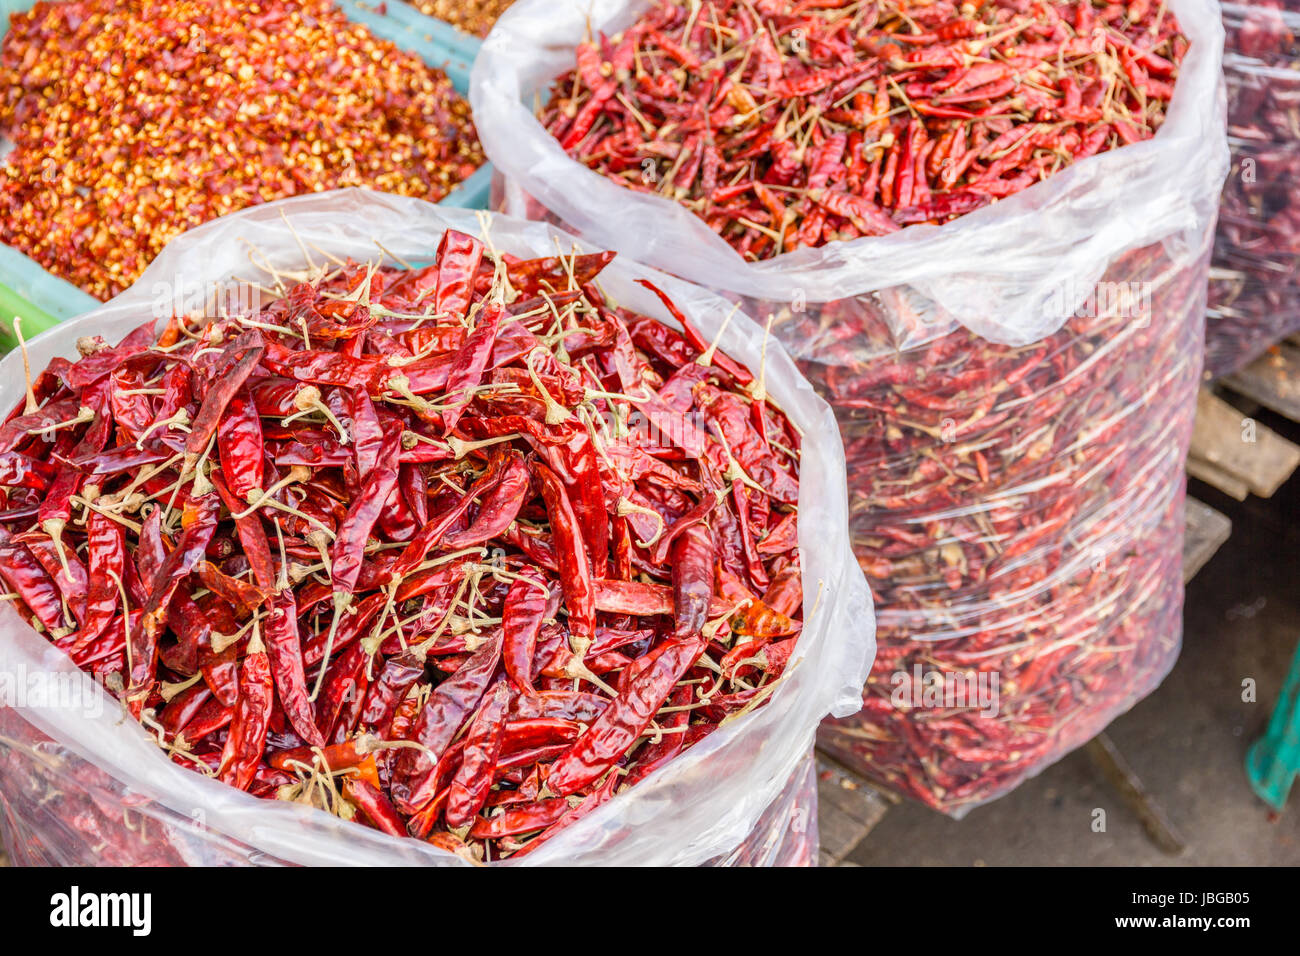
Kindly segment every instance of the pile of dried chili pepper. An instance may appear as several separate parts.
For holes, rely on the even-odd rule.
[[[683,330],[609,304],[596,282],[613,253],[521,260],[448,230],[431,265],[410,269],[340,262],[276,281],[274,302],[238,314],[148,321],[117,344],[81,339],[79,360],[54,359],[0,428],[0,576],[24,618],[114,692],[176,762],[259,796],[300,801],[396,835],[410,835],[483,861],[523,855],[776,691],[803,627],[797,528],[799,432],[766,397],[764,379],[717,351],[658,293]]]
[[[514,0],[413,0],[413,5],[423,13],[449,23],[462,31],[480,37],[486,37],[501,15],[513,4]]]
[[[1163,121],[1187,42],[1165,4],[1138,0],[1125,5],[1094,0],[987,0],[981,3],[832,0],[692,0],[688,4],[660,0],[625,32],[580,43],[574,70],[556,80],[540,121],[573,158],[630,189],[663,195],[685,205],[750,261],[835,241],[885,234],[915,223],[943,223],[1025,188],[1094,153],[1150,138]]]
[[[1300,4],[1265,1],[1225,5],[1222,13],[1227,35],[1225,47],[1225,79],[1228,87],[1229,139],[1234,159],[1222,197],[1207,324],[1206,370],[1215,377],[1236,371],[1276,342],[1300,329],[1300,199],[1296,198],[1300,174]]]
[[[347,19],[329,0],[266,0],[253,7],[230,0],[75,0],[38,3],[27,13],[14,14],[0,50],[0,134],[15,144],[0,165],[0,239],[102,300],[129,286],[172,236],[225,213],[286,196],[356,184],[437,201],[484,162],[467,106],[443,73]]]
[[[944,812],[957,814],[1000,795],[1090,738],[1158,684],[1176,660],[1181,629],[1184,466],[1199,381],[1209,235],[1199,263],[1173,261],[1159,244],[1130,252],[1114,262],[1100,285],[1150,289],[1150,302],[1096,299],[1053,335],[1021,348],[993,344],[960,327],[923,342],[899,343],[894,331],[914,311],[905,289],[830,304],[786,319],[822,361],[806,361],[802,368],[835,408],[847,450],[852,542],[876,598],[878,651],[859,715],[823,723],[818,742],[861,773]]]

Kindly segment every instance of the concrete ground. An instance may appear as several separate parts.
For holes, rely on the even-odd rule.
[[[1109,735],[1189,846],[1180,857],[1161,853],[1085,753],[1074,752],[1007,796],[956,821],[912,803],[896,805],[848,858],[859,865],[1300,865],[1300,782],[1294,787],[1287,810],[1278,816],[1254,796],[1242,767],[1246,749],[1263,732],[1300,635],[1300,477],[1299,473],[1271,499],[1236,502],[1195,481],[1191,492],[1233,519],[1233,536],[1189,584],[1184,619],[1184,648],[1173,671],[1152,695],[1110,725]],[[1260,420],[1298,442],[1300,427],[1262,414]],[[1257,703],[1242,702],[1242,681],[1256,680]],[[1106,833],[1093,832],[1094,808],[1106,809]]]

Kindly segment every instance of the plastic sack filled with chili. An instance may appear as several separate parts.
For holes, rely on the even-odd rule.
[[[808,757],[817,725],[828,712],[844,716],[860,706],[859,688],[874,655],[871,597],[848,544],[844,458],[833,415],[780,347],[723,299],[616,257],[600,273],[600,287],[624,309],[672,321],[661,300],[637,282],[646,278],[668,295],[700,335],[718,338],[718,353],[763,372],[766,392],[803,436],[798,498],[804,622],[781,680],[761,703],[712,731],[627,789],[609,788],[612,798],[581,809],[580,817],[518,863],[675,864],[809,861],[816,856],[815,799]],[[393,837],[294,802],[262,800],[171,762],[145,727],[124,717],[118,702],[6,603],[0,610],[0,805],[14,858],[78,863],[113,862],[456,863],[462,858],[428,842]],[[169,316],[180,303],[204,302],[224,280],[303,270],[307,261],[412,262],[430,259],[448,229],[476,236],[483,229],[475,214],[361,190],[344,190],[268,204],[205,224],[172,242],[134,286],[95,312],[69,321],[28,343],[32,369],[44,369],[54,357],[75,355],[78,339],[93,334],[114,343],[148,316]],[[486,228],[492,254],[531,257],[571,249],[572,241],[549,226],[498,217]],[[17,351],[4,358],[7,386],[0,398],[11,406],[23,403],[23,356]],[[420,363],[403,365],[413,376]]]
[[[1214,377],[1233,373],[1300,328],[1300,122],[1300,9],[1268,0],[1260,3],[1224,4],[1222,17],[1226,32],[1224,67],[1228,101],[1228,130],[1232,161],[1223,194],[1211,273],[1207,330],[1206,371]]]
[[[1079,159],[1036,183],[941,225],[921,224],[748,261],[687,206],[613,181],[574,160],[536,118],[557,75],[620,81],[611,63],[575,63],[575,51],[587,36],[603,36],[613,51],[655,3],[522,1],[502,18],[477,63],[470,96],[483,142],[498,171],[496,202],[510,212],[548,220],[667,272],[738,297],[780,339],[835,410],[846,442],[853,544],[876,598],[879,650],[859,715],[826,723],[818,740],[847,764],[882,784],[953,815],[997,797],[1093,736],[1155,687],[1173,665],[1180,645],[1183,466],[1202,361],[1207,268],[1227,158],[1218,7],[1203,0],[1176,0],[1141,17],[1174,16],[1187,43],[1164,121],[1150,138]],[[828,54],[809,30],[782,25],[782,61],[769,55],[768,77],[790,64],[783,90],[821,88],[802,62]],[[682,4],[670,25],[649,34],[666,62],[689,60],[680,47],[688,25],[703,23],[704,48],[714,41],[708,4]],[[710,75],[705,64],[654,71],[638,49],[626,74],[663,90]],[[768,45],[758,29],[750,59],[723,51],[713,63],[734,84]],[[777,120],[795,147],[810,143],[806,102]],[[860,62],[842,52],[830,78],[855,83]],[[721,94],[681,120],[739,108]],[[872,11],[853,9],[864,25],[838,29],[834,42],[872,28]],[[777,1],[755,5],[750,16],[786,15],[795,5]],[[784,99],[747,87],[755,109]],[[1000,2],[1019,23],[1039,8]],[[632,114],[623,138],[639,140],[643,128]],[[931,16],[918,41],[943,36]],[[630,94],[605,86],[618,108]],[[999,35],[996,26],[978,25],[976,37]],[[900,128],[916,115],[902,107]],[[822,16],[822,3],[800,15]],[[718,32],[719,49],[735,35]]]

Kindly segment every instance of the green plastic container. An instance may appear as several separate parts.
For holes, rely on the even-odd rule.
[[[350,0],[336,0],[336,4],[351,20],[364,24],[377,36],[421,57],[426,63],[445,71],[458,93],[468,95],[470,72],[480,44],[448,25],[428,18],[401,3],[390,3],[382,13],[379,6]],[[0,244],[0,350],[6,350],[15,343],[10,330],[13,309],[6,295],[26,301],[23,330],[25,336],[34,336],[48,319],[59,321],[82,314],[101,303],[74,285],[47,272],[40,264],[13,248]],[[472,209],[487,209],[493,172],[486,163],[441,201],[441,205]],[[36,0],[0,0],[0,38],[8,31],[10,14],[30,10]]]
[[[24,339],[29,339],[57,325],[62,320],[36,305],[7,286],[0,285],[0,352],[7,352],[18,344],[17,336],[14,332],[13,325],[15,319],[21,320],[20,328]]]
[[[1246,770],[1252,786],[1258,796],[1279,811],[1283,809],[1294,780],[1300,773],[1300,647],[1298,647],[1265,735],[1249,749],[1246,759]]]

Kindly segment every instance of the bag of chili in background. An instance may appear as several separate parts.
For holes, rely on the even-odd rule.
[[[875,652],[869,591],[849,549],[843,451],[832,413],[777,344],[716,295],[627,262],[600,260],[599,285],[624,310],[671,321],[671,310],[637,280],[652,281],[717,349],[708,352],[729,368],[761,369],[755,381],[800,435],[797,538],[803,589],[802,626],[776,683],[660,767],[548,838],[525,862],[587,864],[808,864],[816,858],[816,784],[810,752],[817,724],[829,712],[844,716],[860,706],[860,688]],[[264,800],[171,762],[153,737],[161,725],[125,719],[117,701],[46,636],[35,631],[8,600],[0,611],[0,826],[16,861],[72,863],[456,863],[462,858],[420,839],[398,839],[294,801]],[[567,256],[573,240],[542,224],[496,218],[485,227],[474,214],[361,190],[343,190],[255,207],[204,225],[172,242],[135,285],[96,311],[62,324],[29,344],[27,356],[35,373],[94,334],[114,343],[151,314],[160,320],[176,312],[176,296],[197,289],[202,303],[230,279],[302,276],[308,263],[423,262],[433,257],[445,235],[485,233],[488,255]],[[6,356],[8,389],[0,398],[23,411],[23,353]],[[5,533],[5,581],[15,579],[13,549],[35,546]],[[454,662],[453,673],[472,669],[476,652]],[[767,666],[752,655],[731,665],[738,669]],[[162,714],[185,688],[168,685]],[[254,628],[242,670],[257,656]],[[411,377],[423,366],[410,360],[398,365]],[[320,454],[329,455],[329,440],[320,439]],[[234,585],[214,575],[212,587]]]
[[[875,4],[546,2],[523,0],[501,18],[476,66],[470,95],[483,143],[498,172],[496,203],[507,211],[556,222],[594,242],[738,299],[782,341],[836,411],[848,455],[852,542],[876,596],[879,648],[860,714],[824,724],[819,742],[869,777],[954,816],[1005,792],[1091,737],[1158,684],[1176,659],[1180,640],[1183,467],[1202,362],[1208,260],[1226,161],[1218,6],[1201,0],[1119,6],[1083,3]],[[1000,124],[961,155],[961,131],[925,136],[931,118],[975,125],[992,117]],[[1024,42],[976,60],[970,51],[1012,35]],[[1138,111],[1159,128],[1138,130]],[[944,178],[952,155],[962,175]]]
[[[1300,111],[1300,11],[1272,0],[1255,3],[1223,5],[1223,21],[1226,31],[1224,69],[1228,100],[1228,128],[1232,162],[1223,193],[1210,286],[1206,370],[1215,377],[1235,372],[1300,327]]]

